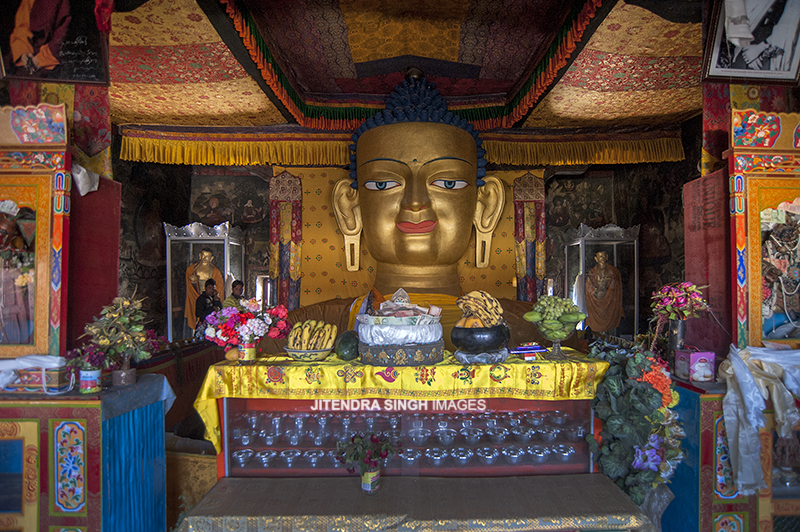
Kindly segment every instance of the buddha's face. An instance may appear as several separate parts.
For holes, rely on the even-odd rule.
[[[200,253],[199,258],[201,263],[205,265],[209,264],[212,262],[213,258],[213,254],[209,252],[205,251],[204,251]]]
[[[446,265],[458,262],[468,247],[477,202],[476,181],[477,151],[475,141],[469,133],[457,127],[435,123],[401,123],[379,127],[365,132],[358,141],[357,152],[358,200],[366,245],[378,263]]]
[[[607,252],[603,251],[596,253],[595,258],[596,262],[601,265],[604,265],[608,260],[608,256]]]

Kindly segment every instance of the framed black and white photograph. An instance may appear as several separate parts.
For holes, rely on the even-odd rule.
[[[4,16],[0,17],[0,52],[2,56],[1,77],[50,82],[108,84],[107,36],[100,32],[95,19],[95,0],[4,0],[3,5]]]
[[[800,0],[734,0],[730,3],[723,0],[714,0],[710,29],[704,56],[703,80],[739,83],[764,84],[798,84],[800,69]]]

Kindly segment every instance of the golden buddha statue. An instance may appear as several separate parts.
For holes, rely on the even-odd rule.
[[[213,252],[208,248],[203,248],[199,254],[198,261],[190,265],[186,271],[186,299],[184,313],[188,325],[191,329],[195,329],[197,320],[195,313],[195,308],[196,302],[201,292],[205,291],[205,284],[208,279],[214,279],[218,288],[224,290],[224,282],[221,271],[213,264]]]
[[[454,302],[462,294],[458,266],[475,234],[477,267],[488,267],[492,235],[500,219],[505,202],[504,184],[497,177],[485,177],[485,152],[471,124],[447,111],[445,101],[426,79],[411,79],[396,87],[387,103],[387,109],[366,121],[353,136],[350,177],[335,183],[332,195],[332,206],[340,230],[344,236],[346,266],[349,271],[358,271],[362,237],[366,247],[377,263],[372,292],[354,300],[331,300],[290,311],[289,320],[321,319],[338,325],[341,331],[354,328],[356,315],[390,298],[397,289],[404,288],[414,303],[424,306],[432,304],[441,307],[445,345],[451,352],[455,350],[450,340],[450,330],[463,313]],[[531,340],[543,340],[534,326],[520,317],[532,307],[531,303],[508,300],[500,300],[512,333],[512,345]],[[261,343],[262,352],[273,352],[281,348],[271,343]]]

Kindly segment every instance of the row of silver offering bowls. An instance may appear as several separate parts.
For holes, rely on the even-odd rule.
[[[320,449],[314,449],[303,451],[296,449],[289,449],[281,451],[277,451],[270,449],[255,452],[251,449],[248,448],[235,451],[231,454],[236,465],[240,467],[244,467],[252,461],[258,466],[265,468],[270,467],[284,467],[289,468],[299,465],[305,465],[314,468],[318,466],[326,457],[333,462],[333,467],[337,467],[341,464],[335,459],[336,451],[331,451],[327,452]]]
[[[426,428],[414,428],[406,433],[397,429],[383,432],[393,445],[401,444],[406,437],[416,446],[425,446],[432,438],[443,446],[448,447],[456,443],[460,436],[466,444],[474,446],[485,440],[495,444],[501,444],[511,440],[524,444],[534,441],[549,443],[561,437],[570,441],[581,441],[585,438],[587,431],[582,425],[557,426],[553,425],[545,425],[537,427],[516,426],[509,430],[504,427],[490,427],[483,429],[475,427],[466,427],[459,430],[448,428],[442,428],[432,431]],[[291,429],[279,434],[266,429],[258,432],[247,429],[238,429],[233,432],[234,443],[244,446],[249,446],[257,443],[272,446],[280,442],[296,447],[307,441],[317,447],[323,447],[331,440],[344,442],[349,440],[360,432],[343,430],[334,432],[326,429],[304,431]]]
[[[235,430],[250,430],[256,432],[271,430],[275,435],[292,428],[298,431],[303,431],[313,422],[321,431],[333,425],[339,425],[343,431],[349,431],[354,425],[363,425],[371,432],[377,427],[388,425],[390,429],[395,430],[402,426],[405,418],[412,428],[428,428],[432,430],[449,428],[457,430],[472,427],[488,428],[503,427],[510,429],[525,425],[537,427],[548,423],[561,426],[568,424],[572,417],[567,412],[556,410],[543,412],[539,411],[529,412],[525,415],[513,413],[451,414],[408,414],[392,413],[384,415],[372,412],[362,413],[345,412],[312,414],[304,412],[293,413],[248,411],[241,414]]]
[[[458,447],[451,449],[439,447],[430,447],[423,450],[410,448],[404,449],[399,459],[403,466],[419,466],[423,456],[429,465],[438,466],[446,465],[451,460],[457,465],[461,466],[468,465],[476,456],[478,461],[486,465],[492,465],[502,458],[507,464],[516,465],[531,461],[535,464],[541,464],[548,461],[561,462],[569,462],[577,452],[576,446],[569,444],[562,444],[558,445],[531,445],[527,446],[511,445],[501,447],[483,446],[474,450],[466,447]],[[387,460],[387,465],[391,464],[391,460]]]
[[[476,456],[478,461],[486,465],[493,465],[501,458],[510,465],[523,464],[527,461],[537,464],[548,462],[569,462],[577,452],[575,446],[567,444],[559,445],[530,445],[526,446],[512,445],[499,448],[488,446],[480,447],[474,451],[470,448],[460,447],[449,449],[438,447],[430,447],[423,450],[417,449],[406,449],[399,455],[395,457],[390,456],[384,459],[384,466],[390,467],[397,459],[402,466],[412,467],[420,465],[420,461],[424,455],[428,464],[438,467],[444,465],[451,459],[456,465],[463,466],[468,465]],[[236,465],[244,467],[254,460],[256,465],[264,468],[273,467],[284,467],[289,468],[299,465],[315,468],[326,459],[336,468],[343,466],[337,459],[337,452],[333,450],[326,452],[320,449],[312,449],[303,452],[297,449],[289,449],[278,452],[270,449],[255,452],[250,448],[233,451],[232,456]],[[530,456],[530,460],[525,459]]]

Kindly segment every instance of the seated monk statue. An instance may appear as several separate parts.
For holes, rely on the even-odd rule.
[[[500,219],[505,202],[505,187],[498,178],[485,176],[485,152],[472,125],[448,111],[444,100],[425,79],[411,79],[397,86],[387,102],[387,109],[368,120],[355,132],[350,177],[336,182],[332,194],[332,207],[344,239],[346,266],[349,271],[358,271],[361,240],[377,262],[373,290],[357,299],[335,299],[292,310],[288,318],[291,322],[316,319],[336,324],[341,332],[355,327],[356,316],[390,298],[401,287],[409,294],[411,302],[422,306],[435,305],[443,309],[441,320],[446,348],[455,352],[449,333],[462,314],[455,301],[462,295],[458,265],[474,237],[476,245],[476,266],[488,268],[492,234]],[[533,303],[500,299],[511,334],[511,347],[527,341],[546,343],[533,324],[523,320],[522,315],[533,307]],[[259,346],[261,353],[280,352],[286,343],[265,338]]]

